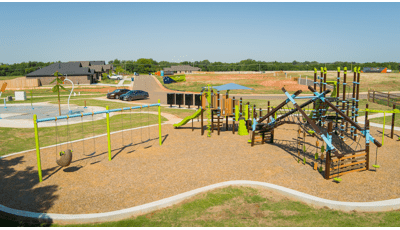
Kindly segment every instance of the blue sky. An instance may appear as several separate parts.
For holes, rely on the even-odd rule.
[[[136,60],[140,58],[152,58],[157,61],[190,61],[203,60],[227,62],[237,62],[248,58],[256,60],[290,62],[294,60],[303,61],[332,62],[336,61],[377,62],[394,61],[399,62],[400,44],[400,19],[399,15],[400,3],[229,3],[71,3],[7,3],[1,2],[0,7],[0,63],[14,63],[32,61],[42,61],[103,60],[108,61],[117,58],[121,60]]]

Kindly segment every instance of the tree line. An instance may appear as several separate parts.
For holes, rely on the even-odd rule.
[[[315,67],[319,71],[321,67],[325,67],[329,70],[337,70],[337,66],[341,68],[342,71],[345,66],[349,70],[355,66],[363,68],[366,67],[383,68],[387,68],[397,72],[399,71],[399,63],[393,62],[368,62],[366,63],[348,62],[320,63],[316,61],[311,61],[299,62],[295,61],[291,62],[276,62],[278,61],[270,62],[258,61],[250,59],[245,60],[235,63],[211,62],[207,60],[190,62],[186,61],[178,63],[174,62],[162,61],[158,62],[152,59],[141,58],[135,61],[128,61],[115,59],[108,62],[108,63],[120,68],[129,73],[137,72],[142,73],[153,72],[161,70],[168,67],[179,65],[188,65],[201,68],[201,71],[281,71],[313,71]]]
[[[28,61],[30,62],[26,62],[11,64],[10,65],[6,64],[0,63],[0,76],[25,76],[25,75],[44,67],[48,66],[56,62],[51,62],[43,63],[45,62]]]
[[[208,60],[189,62],[185,61],[178,63],[174,62],[162,61],[158,62],[152,59],[140,58],[135,61],[131,60],[121,60],[115,59],[108,62],[108,64],[112,64],[120,72],[132,73],[135,72],[142,73],[155,72],[164,69],[164,68],[179,65],[189,65],[193,67],[199,67],[203,71],[282,71],[313,71],[316,67],[318,71],[321,67],[325,67],[329,70],[337,70],[337,66],[341,68],[347,67],[349,71],[352,67],[357,66],[362,68],[366,67],[383,68],[387,68],[397,72],[399,71],[399,63],[393,62],[368,62],[366,63],[348,62],[320,63],[316,61],[308,61],[300,62],[296,61],[290,62],[272,62],[258,61],[250,59],[243,60],[235,63],[215,62],[211,62]],[[0,63],[0,76],[24,76],[27,74],[52,64],[56,62],[42,62],[32,61],[12,64],[11,65]]]

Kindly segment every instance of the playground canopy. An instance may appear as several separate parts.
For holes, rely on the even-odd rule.
[[[219,86],[217,86],[211,87],[219,91],[226,90],[255,90],[251,88],[250,88],[240,85],[234,83],[231,83],[223,85]],[[203,88],[205,88],[204,86]]]

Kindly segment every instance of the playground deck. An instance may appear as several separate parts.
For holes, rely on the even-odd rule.
[[[155,201],[215,183],[233,180],[250,180],[272,183],[316,196],[332,200],[362,202],[400,198],[400,182],[398,148],[398,142],[389,138],[385,140],[384,148],[379,148],[379,172],[366,171],[344,175],[340,184],[324,179],[322,174],[314,170],[312,166],[297,162],[296,143],[298,125],[285,125],[275,130],[275,144],[256,145],[251,148],[247,142],[248,136],[233,135],[231,131],[222,133],[219,137],[215,132],[211,138],[200,135],[199,121],[194,124],[197,128],[192,131],[190,122],[179,129],[175,129],[170,125],[163,125],[163,145],[158,147],[157,126],[151,127],[150,134],[152,141],[122,148],[121,132],[111,135],[113,161],[107,161],[107,142],[105,136],[96,139],[96,149],[102,151],[90,156],[82,156],[82,142],[72,144],[75,150],[72,165],[62,169],[55,163],[55,148],[41,149],[43,174],[43,183],[38,182],[35,150],[25,153],[0,159],[0,184],[8,186],[0,186],[0,204],[17,209],[38,212],[75,214],[107,212],[131,207]],[[149,137],[148,130],[144,128],[133,131],[133,142],[137,143]],[[93,140],[89,140],[84,143],[87,154],[93,152]],[[130,131],[124,131],[124,145],[131,143]],[[371,164],[375,163],[375,146],[371,144]],[[380,137],[380,131],[372,126],[371,133],[374,137]],[[315,138],[307,137],[308,142],[315,142]]]

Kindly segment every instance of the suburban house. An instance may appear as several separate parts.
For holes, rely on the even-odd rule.
[[[94,77],[95,80],[101,80],[101,74],[105,72],[103,66],[104,65],[93,65],[89,67],[88,68],[92,70],[93,70],[95,74]]]
[[[82,67],[89,67],[90,69],[94,69],[96,74],[95,80],[101,80],[102,74],[102,73],[106,73],[108,74],[111,69],[112,71],[113,66],[110,64],[105,64],[105,61],[70,61],[73,62],[80,62],[82,65]]]
[[[167,71],[171,71],[175,73],[192,73],[192,71],[201,71],[201,69],[197,67],[193,67],[188,65],[180,65],[178,66],[172,66],[169,68],[165,68],[162,70]]]
[[[68,62],[66,63],[55,63],[53,64],[30,73],[26,75],[26,79],[39,79],[41,85],[48,85],[56,78],[53,74],[57,71],[70,80],[75,84],[90,84],[95,82],[96,72],[95,70],[88,67],[82,67],[81,62]],[[67,80],[64,84],[70,84]],[[54,84],[56,83],[51,83]]]

